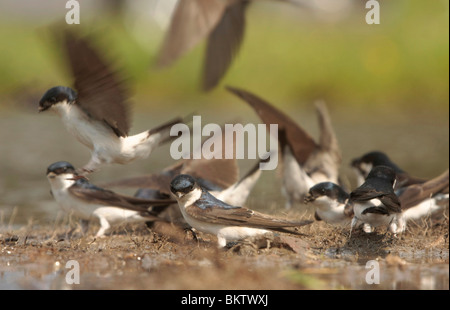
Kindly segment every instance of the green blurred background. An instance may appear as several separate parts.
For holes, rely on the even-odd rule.
[[[175,0],[105,1],[81,1],[81,24],[69,26],[97,38],[95,43],[128,77],[134,101],[132,134],[139,132],[175,116],[195,113],[203,115],[205,122],[223,123],[238,119],[242,122],[260,122],[252,110],[224,89],[223,85],[232,85],[254,92],[288,113],[314,136],[318,134],[313,102],[321,98],[327,103],[343,152],[343,170],[347,174],[349,160],[373,149],[384,150],[405,170],[422,177],[433,177],[448,167],[449,131],[449,2],[442,0],[427,1],[413,0],[380,1],[381,22],[378,26],[365,23],[365,1],[339,0],[312,0],[307,8],[269,1],[255,1],[247,11],[247,28],[241,49],[230,69],[218,87],[207,93],[200,92],[200,77],[204,44],[200,45],[169,68],[156,70],[153,65],[174,5]],[[67,160],[78,166],[85,164],[89,157],[87,149],[66,133],[58,117],[37,114],[37,101],[47,89],[56,85],[71,85],[71,80],[60,48],[52,38],[52,33],[64,26],[66,0],[17,1],[1,0],[0,5],[0,206],[8,212],[16,206],[47,206],[51,201],[45,176],[45,168],[56,160]],[[168,148],[163,148],[147,161],[126,166],[108,167],[92,177],[94,181],[158,170],[171,162],[167,155]],[[272,184],[269,175],[259,186]],[[249,166],[242,164],[243,172]]]
[[[248,10],[246,35],[241,51],[222,83],[248,88],[270,98],[279,98],[279,105],[296,104],[322,98],[333,105],[374,106],[426,107],[432,109],[448,108],[449,29],[448,1],[440,0],[426,2],[418,0],[381,1],[381,25],[366,25],[364,1],[333,1],[318,1],[324,8],[301,8],[288,4],[265,1],[251,5]],[[122,13],[114,14],[98,1],[81,1],[81,24],[70,26],[95,35],[109,56],[114,57],[130,76],[137,97],[147,100],[136,100],[145,108],[153,109],[161,106],[151,102],[166,102],[177,105],[181,101],[200,106],[209,103],[216,107],[227,103],[229,97],[221,87],[206,95],[199,92],[199,76],[202,63],[203,44],[167,70],[154,70],[152,65],[161,42],[167,21],[158,23],[157,14],[166,14],[170,17],[170,10],[158,6],[158,0],[125,2]],[[3,98],[1,107],[9,107],[7,98],[27,90],[31,94],[40,94],[51,85],[70,83],[63,61],[63,57],[52,43],[49,31],[55,23],[65,21],[65,1],[2,1],[1,5],[0,38],[2,43],[0,58],[0,92]],[[335,8],[334,2],[343,3]]]

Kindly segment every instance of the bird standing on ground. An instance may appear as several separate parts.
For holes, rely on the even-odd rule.
[[[100,222],[100,228],[96,234],[96,237],[103,236],[113,225],[136,222],[142,222],[152,220],[158,220],[157,215],[166,208],[167,205],[176,202],[171,199],[140,199],[119,194],[96,186],[90,183],[82,176],[78,175],[74,167],[68,162],[61,161],[51,164],[47,169],[47,177],[51,187],[51,191],[52,195],[62,210],[73,214],[82,220],[83,230],[87,230],[87,224],[92,220]]]
[[[352,229],[359,224],[364,224],[363,228],[365,232],[372,232],[374,227],[383,226],[388,226],[391,233],[397,233],[405,229],[400,225],[404,222],[400,220],[402,210],[399,199],[395,193],[394,188],[396,181],[396,176],[395,172],[392,168],[385,166],[376,166],[371,170],[364,183],[350,193],[350,197],[346,208],[345,213],[349,215],[353,212],[353,218],[351,224]]]

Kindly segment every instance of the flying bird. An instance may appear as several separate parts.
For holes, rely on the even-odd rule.
[[[141,199],[119,194],[103,188],[98,187],[92,184],[84,177],[79,175],[71,164],[64,161],[52,163],[47,169],[47,178],[50,184],[52,195],[62,210],[73,214],[82,220],[83,230],[86,231],[89,221],[99,221],[100,227],[95,236],[98,237],[102,236],[114,225],[126,223],[158,220],[158,214],[164,210],[167,205],[176,202],[172,199]]]
[[[230,205],[216,198],[205,189],[200,186],[193,177],[189,175],[181,174],[174,178],[171,183],[171,191],[178,202],[179,207],[182,214],[187,223],[192,227],[203,232],[216,235],[218,240],[218,247],[225,247],[229,242],[236,241],[249,237],[265,235],[269,233],[273,230],[278,231],[296,233],[285,228],[287,227],[298,227],[310,224],[313,221],[299,221],[297,222],[280,219],[243,207]]]
[[[250,3],[255,0],[183,0],[178,2],[172,17],[169,28],[157,57],[157,66],[162,67],[169,66],[184,54],[188,52],[205,39],[207,39],[207,43],[203,67],[203,90],[210,90],[215,87],[226,73],[233,59],[237,55],[244,36],[246,23],[245,18],[246,11]],[[274,0],[281,2],[290,2],[299,5],[305,4],[302,0]]]
[[[228,90],[242,99],[251,106],[263,122],[268,126],[272,124],[278,124],[278,136],[283,166],[282,174],[283,186],[282,190],[286,198],[286,208],[290,209],[295,202],[303,203],[305,197],[311,187],[320,182],[328,182],[339,183],[339,169],[341,162],[341,154],[336,136],[332,127],[330,118],[325,103],[319,102],[315,105],[318,115],[320,130],[320,139],[318,143],[309,134],[287,115],[269,103],[257,96],[247,91],[231,87],[227,87]]]
[[[133,135],[129,136],[130,124],[130,107],[126,88],[124,82],[119,76],[91,45],[87,39],[78,36],[67,30],[64,36],[64,49],[67,54],[74,83],[75,90],[69,87],[57,86],[46,91],[39,103],[39,112],[50,110],[56,113],[61,119],[67,130],[77,138],[77,140],[89,148],[91,152],[91,159],[81,170],[86,174],[98,170],[101,165],[108,164],[126,164],[134,160],[147,158],[155,148],[171,139],[170,130],[172,126],[183,121],[181,118],[176,118],[155,128]]]

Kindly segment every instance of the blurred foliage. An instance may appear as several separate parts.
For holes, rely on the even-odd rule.
[[[70,27],[79,27],[80,31],[92,33],[98,39],[95,43],[104,48],[106,54],[123,69],[130,78],[130,84],[138,102],[143,107],[164,109],[172,105],[188,105],[195,108],[206,102],[214,102],[215,107],[226,107],[231,97],[222,87],[227,84],[248,89],[281,106],[308,102],[323,97],[330,105],[365,106],[397,106],[401,109],[409,107],[426,105],[427,109],[448,110],[449,90],[449,14],[447,1],[398,0],[394,1],[381,1],[381,25],[366,25],[365,20],[366,9],[362,6],[344,18],[332,21],[319,18],[305,10],[286,4],[263,2],[252,5],[248,10],[246,34],[241,51],[221,84],[213,92],[204,94],[200,90],[200,78],[204,43],[169,68],[160,70],[153,69],[152,65],[163,37],[163,32],[150,22],[131,27],[127,21],[107,15],[82,18],[82,24]],[[30,94],[38,96],[51,86],[71,83],[61,50],[51,39],[51,32],[58,28],[53,22],[47,24],[10,18],[0,20],[0,106],[9,106],[17,94]]]

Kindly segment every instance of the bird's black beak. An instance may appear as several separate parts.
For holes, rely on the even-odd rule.
[[[47,101],[41,102],[43,101],[39,102],[38,112],[41,113],[39,112],[43,112],[45,111],[51,107],[51,103],[50,103]]]

